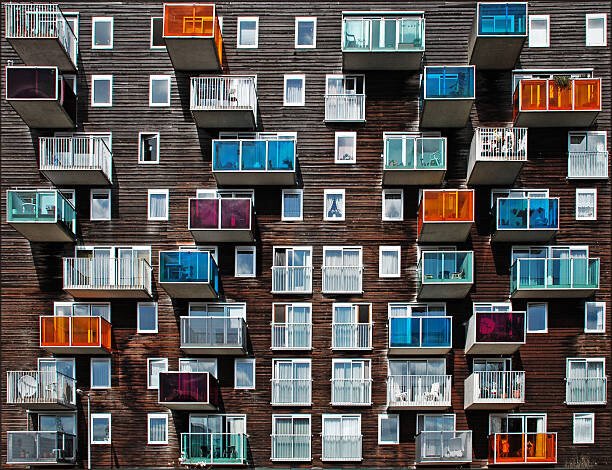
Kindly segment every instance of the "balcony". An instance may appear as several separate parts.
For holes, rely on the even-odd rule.
[[[238,355],[244,355],[247,349],[247,324],[243,318],[230,318],[207,316],[188,316],[180,318],[181,349],[190,354]]]
[[[181,433],[181,457],[178,461],[183,465],[195,465],[199,466],[210,465],[246,465],[248,457],[248,439],[246,434],[238,433]]]
[[[272,350],[308,350],[312,349],[312,325],[309,323],[299,323],[294,322],[290,323],[272,323]]]
[[[608,151],[600,151],[582,152],[570,151],[568,154],[568,179],[608,179]]]
[[[524,79],[519,81],[513,95],[513,120],[515,126],[530,127],[588,127],[592,125],[601,109],[601,78],[567,78],[563,76],[556,79]]]
[[[322,292],[326,294],[360,294],[363,292],[362,287],[362,282],[363,266],[322,266]]]
[[[26,65],[34,66],[47,65],[52,65],[59,68],[63,72],[75,72],[77,68],[77,39],[71,27],[57,4],[29,3],[7,3],[5,7],[5,37]]]
[[[453,464],[468,463],[472,462],[472,430],[466,431],[422,431],[415,437],[415,449],[416,453],[415,460],[415,464]]]
[[[470,115],[470,111],[475,98],[475,66],[425,66],[421,88],[421,120],[420,127],[425,128],[460,128],[466,125]]]
[[[272,395],[271,404],[274,406],[282,405],[287,406],[310,406],[312,402],[311,396],[312,392],[312,384],[311,379],[291,379],[293,378],[284,379],[272,378]]]
[[[386,134],[384,138],[384,153],[383,184],[390,185],[438,185],[443,182],[446,171],[447,159],[446,138],[423,137],[395,134]]]
[[[325,96],[325,121],[333,123],[352,122],[365,122],[365,94],[344,93],[334,94],[327,93]]]
[[[481,69],[488,70],[492,69],[503,70],[512,69],[517,61],[527,36],[527,2],[513,2],[511,3],[477,3],[477,12],[468,46],[468,54],[470,58],[470,63]]]
[[[30,410],[71,410],[76,408],[76,380],[54,370],[46,370],[44,371],[7,371],[7,404],[15,404]]]
[[[274,140],[258,139],[252,140],[238,139],[213,140],[212,154],[212,166],[213,174],[219,185],[264,185],[271,186],[275,185],[286,186],[294,185],[296,181],[296,141],[292,139],[282,139]]]
[[[167,408],[173,410],[216,410],[220,402],[220,391],[216,379],[207,372],[159,372],[159,379],[158,402]]]
[[[94,316],[40,316],[40,347],[55,354],[111,354],[111,325],[105,318]]]
[[[570,377],[566,378],[566,398],[565,400],[567,405],[605,405],[607,402],[607,378],[602,376],[600,377]]]
[[[219,21],[213,4],[196,3],[172,4],[165,3],[164,7],[163,26],[163,34],[168,54],[175,69],[181,71],[221,71],[223,63],[223,44]]]
[[[6,66],[6,99],[27,125],[31,128],[54,128],[58,129],[75,128],[77,108],[77,97],[68,83],[63,78],[55,67]]]
[[[517,433],[496,433],[489,436],[488,464],[508,464],[512,465],[523,464],[552,464],[557,463],[557,433]]]
[[[332,349],[343,350],[368,350],[372,348],[372,323],[334,323],[332,326]]]
[[[387,402],[389,408],[403,409],[436,410],[448,408],[451,406],[451,385],[452,375],[390,375],[387,380]]]
[[[277,294],[307,294],[312,293],[312,266],[272,266],[272,293]]]
[[[465,242],[468,237],[474,221],[474,190],[423,190],[418,212],[418,242]]]
[[[501,242],[530,242],[547,241],[556,235],[559,228],[559,198],[515,197],[497,198],[495,211],[496,229],[492,236],[492,241]]]
[[[589,258],[518,258],[513,264],[511,270],[511,280],[510,293],[512,298],[539,298],[543,299],[556,298],[588,298],[599,288],[599,279],[600,263],[599,259]]]
[[[371,379],[342,379],[332,378],[331,383],[331,402],[332,406],[370,406],[372,403],[371,397],[372,381]]]
[[[413,12],[343,12],[343,39],[342,45],[344,70],[419,70],[425,49],[425,21],[423,13]]]
[[[77,441],[77,436],[57,431],[24,431],[10,432],[7,432],[7,452],[6,463],[11,464],[25,466],[39,466],[72,465],[76,463]]]
[[[471,410],[506,410],[514,408],[525,402],[525,371],[487,371],[485,372],[474,372],[464,380],[464,408]]]
[[[473,284],[473,251],[422,251],[418,269],[419,284],[418,298],[435,299],[461,299],[466,297]]]
[[[277,461],[287,462],[294,461],[311,461],[311,436],[309,431],[308,434],[272,434],[272,452],[271,461]]]
[[[252,242],[254,238],[252,230],[252,198],[189,198],[189,229],[196,242],[231,243]]]
[[[75,242],[76,233],[76,213],[73,205],[57,190],[7,190],[7,222],[27,239],[33,242]]]
[[[85,136],[55,137],[39,137],[40,170],[46,178],[56,185],[86,185],[91,186],[110,185],[112,181],[112,154],[103,137],[92,135]]]
[[[468,164],[468,185],[512,185],[516,179],[527,159],[527,128],[476,128],[472,139]]]
[[[95,257],[91,258],[63,258],[63,289],[75,298],[130,298],[147,299],[151,297],[151,267],[147,260],[135,257],[116,258]]]
[[[520,346],[526,342],[526,327],[525,329],[526,317],[525,312],[494,311],[486,312],[479,311],[474,313],[468,322],[468,326],[466,339],[465,354],[512,354],[519,350]]]
[[[159,282],[169,295],[174,298],[201,299],[215,299],[219,297],[219,277],[217,264],[210,252],[204,251],[161,251],[159,265]]]
[[[218,76],[214,77],[191,77],[191,88],[190,109],[197,127],[209,129],[236,129],[240,128],[255,129],[257,122],[257,105],[256,76]]]
[[[362,435],[336,435],[322,434],[322,452],[321,461],[333,461],[337,462],[344,461],[362,461]]]
[[[389,319],[389,347],[388,354],[415,355],[440,355],[448,353],[452,347],[452,316],[445,316],[443,317],[395,317]]]

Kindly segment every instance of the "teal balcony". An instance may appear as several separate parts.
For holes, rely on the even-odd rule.
[[[417,355],[440,354],[446,354],[452,347],[452,317],[448,316],[436,317],[394,317],[389,319],[389,354],[413,354]]]
[[[183,433],[181,436],[181,454],[180,463],[184,465],[245,465],[247,462],[248,440],[246,434],[236,433]]]
[[[458,128],[466,126],[469,117],[471,108],[475,98],[475,66],[425,66],[421,87],[421,128]]]
[[[76,221],[76,214],[73,204],[63,196],[59,190],[50,189],[44,190],[11,190],[7,191],[7,222],[31,242],[71,242],[75,241]]]
[[[600,260],[593,258],[579,258],[517,258],[511,268],[511,278],[510,293],[512,298],[585,298],[590,296],[599,288]]]
[[[219,297],[219,277],[217,265],[211,253],[206,251],[161,251],[160,255],[159,268],[159,282],[172,298],[215,299]]]
[[[467,295],[473,283],[473,251],[422,251],[418,269],[419,288],[418,293],[419,298],[428,299],[461,299]]]
[[[436,137],[423,137],[407,134],[384,134],[384,161],[383,184],[392,185],[438,185],[443,182],[446,171],[447,152],[446,138]]]
[[[526,197],[512,198],[498,198],[496,202],[495,215],[496,225],[492,240],[500,242],[548,241],[556,234],[559,228],[559,198],[544,198]]]

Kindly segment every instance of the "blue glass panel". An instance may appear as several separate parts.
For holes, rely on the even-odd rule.
[[[214,170],[239,170],[239,153],[240,143],[236,141],[213,141],[213,166]]]
[[[496,3],[489,3],[487,4],[480,4],[479,11],[479,28],[478,35],[506,35],[510,36],[517,35],[526,35],[527,3],[514,4]]]
[[[448,98],[465,99],[474,98],[474,67],[459,67],[428,67],[426,70],[426,94],[425,99],[438,98]]]
[[[263,171],[265,170],[266,156],[266,141],[242,141],[242,170],[254,170]]]

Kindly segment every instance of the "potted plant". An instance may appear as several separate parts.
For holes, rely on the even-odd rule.
[[[570,76],[566,75],[555,75],[553,79],[556,86],[561,89],[569,89],[571,86],[571,81]]]

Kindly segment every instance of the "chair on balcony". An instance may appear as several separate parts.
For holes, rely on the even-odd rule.
[[[449,444],[446,450],[446,457],[455,458],[460,458],[464,456],[464,448],[463,441],[462,437],[454,437],[449,440]]]
[[[452,273],[451,275],[451,279],[464,279],[465,277],[465,270],[462,269],[461,271]]]
[[[392,401],[395,402],[407,402],[408,400],[408,391],[402,391],[401,386],[397,383],[393,385],[392,394]]]
[[[427,401],[440,401],[441,399],[440,388],[440,384],[439,382],[436,382],[432,383],[430,391],[428,391],[424,392],[424,399]]]

